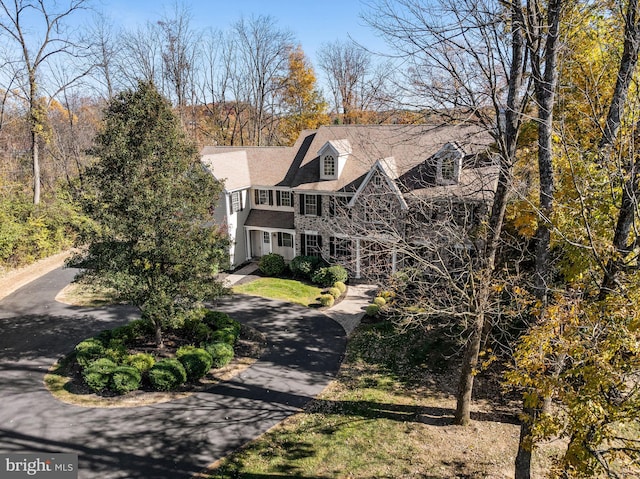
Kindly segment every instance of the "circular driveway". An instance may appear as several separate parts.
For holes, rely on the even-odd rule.
[[[268,344],[267,350],[255,364],[234,378],[190,397],[156,405],[119,409],[79,407],[60,402],[51,396],[43,385],[44,374],[55,361],[70,351],[77,342],[102,330],[123,324],[136,316],[136,312],[126,306],[95,309],[73,307],[55,302],[54,297],[74,276],[74,270],[57,269],[25,286],[0,302],[0,453],[66,452],[79,454],[79,478],[177,479],[190,477],[299,410],[326,387],[336,374],[346,347],[346,338],[343,328],[322,313],[286,303],[254,297],[238,296],[220,301],[215,308],[226,312],[236,319],[266,333]]]

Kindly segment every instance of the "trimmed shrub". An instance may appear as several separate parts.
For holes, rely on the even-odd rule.
[[[111,378],[109,389],[118,394],[124,394],[139,388],[141,381],[141,372],[136,368],[132,366],[118,366],[113,371]]]
[[[175,389],[187,381],[187,377],[185,369],[179,360],[172,358],[159,360],[149,371],[149,379],[153,389],[160,391],[169,391]]]
[[[206,375],[212,367],[213,359],[211,354],[204,349],[191,346],[183,346],[177,350],[176,355],[177,359],[182,363],[186,372],[188,381],[195,381],[200,379]]]
[[[74,349],[76,353],[76,360],[81,367],[85,368],[92,362],[99,358],[103,357],[105,353],[105,348],[101,340],[97,338],[89,338],[77,344]]]
[[[333,288],[329,288],[328,293],[336,299],[338,299],[341,295],[342,294],[340,290],[338,288],[332,287]]]
[[[226,365],[233,359],[234,355],[234,351],[231,345],[227,343],[223,342],[214,342],[206,345],[205,348],[207,352],[211,355],[212,359],[212,366],[215,368],[220,368]]]
[[[289,265],[291,271],[294,276],[299,278],[310,279],[314,272],[320,267],[323,262],[321,258],[313,256],[304,256],[300,255],[293,258]]]
[[[368,305],[365,311],[365,315],[372,317],[377,316],[379,313],[380,307],[376,304],[371,304],[369,305]]]
[[[128,355],[127,349],[122,339],[111,339],[108,343],[106,349],[105,347],[104,356],[117,363],[122,363]]]
[[[347,270],[343,267],[339,265],[332,266],[319,268],[311,277],[311,281],[322,286],[328,286],[338,282],[344,283],[348,278],[348,274]]]
[[[259,270],[264,274],[268,276],[276,277],[282,275],[286,268],[286,264],[283,256],[279,254],[273,253],[269,253],[269,254],[262,256],[259,261],[258,266]]]
[[[108,358],[102,358],[94,361],[83,371],[83,378],[88,387],[94,392],[99,393],[107,389],[111,379],[112,374],[118,365]]]
[[[129,355],[125,360],[126,364],[135,368],[142,373],[148,371],[155,363],[155,358],[151,354],[147,353],[136,353],[138,354]]]
[[[341,293],[342,294],[344,294],[346,292],[347,288],[344,282],[338,281],[333,284],[333,287],[339,289]]]
[[[241,328],[241,324],[237,321],[233,319],[225,313],[217,311],[208,311],[203,320],[205,324],[214,330],[219,330],[228,327],[232,328],[237,336],[240,334]]]
[[[384,297],[380,296],[378,296],[374,298],[373,303],[374,304],[380,307],[382,307],[386,305],[386,301]]]
[[[234,345],[237,339],[239,334],[234,327],[229,326],[218,330],[214,331],[211,336],[211,342],[224,342],[232,346]]]
[[[320,295],[319,300],[320,304],[324,307],[329,307],[333,306],[335,302],[335,298],[330,294],[324,294]]]

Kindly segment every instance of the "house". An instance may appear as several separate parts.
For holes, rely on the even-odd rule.
[[[288,261],[301,254],[321,256],[329,261],[345,265],[356,278],[371,277],[374,271],[393,272],[399,268],[403,260],[393,248],[394,241],[408,237],[417,242],[426,240],[433,230],[430,225],[438,216],[442,205],[476,224],[490,206],[497,180],[497,168],[488,153],[492,140],[488,133],[472,125],[435,125],[375,125],[323,126],[316,130],[304,131],[292,147],[205,147],[201,153],[203,165],[225,185],[215,212],[217,224],[225,225],[231,238],[230,259],[232,268],[269,253],[279,253]],[[415,205],[429,203],[429,214],[415,212]]]

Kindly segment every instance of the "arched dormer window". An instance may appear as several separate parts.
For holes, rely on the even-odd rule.
[[[336,170],[336,161],[333,155],[329,155],[324,156],[323,163],[323,177],[334,177]]]

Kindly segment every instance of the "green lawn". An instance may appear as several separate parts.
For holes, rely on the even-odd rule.
[[[386,323],[359,327],[350,340],[346,358],[337,379],[301,413],[293,416],[219,463],[218,467],[209,471],[209,479],[244,479],[297,477],[307,479],[352,478],[358,479],[385,478],[414,478],[449,479],[453,477],[484,478],[513,478],[513,463],[518,441],[519,426],[504,420],[491,402],[476,401],[482,417],[467,428],[451,425],[454,411],[455,369],[430,371],[425,362],[430,360],[430,339],[405,332],[397,332]],[[540,478],[549,466],[549,451],[536,450],[533,475]]]
[[[319,287],[312,285],[306,284],[296,280],[276,278],[260,278],[252,282],[234,286],[232,290],[236,293],[258,296],[309,306],[318,304],[317,298],[319,297],[322,291]]]

